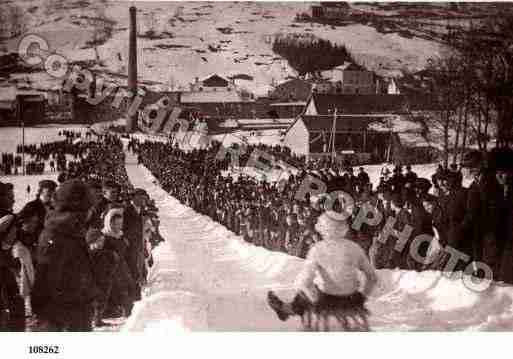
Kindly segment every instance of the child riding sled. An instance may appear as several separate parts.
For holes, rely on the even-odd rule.
[[[341,218],[341,214],[333,211],[327,211],[320,216],[315,227],[323,239],[312,246],[308,252],[303,269],[296,279],[295,285],[298,290],[292,302],[286,303],[276,296],[272,291],[268,292],[268,303],[282,321],[286,320],[291,316],[299,315],[306,330],[319,329],[319,321],[323,320],[325,330],[329,330],[329,320],[334,317],[345,330],[351,330],[350,321],[356,323],[360,330],[369,330],[367,318],[369,313],[365,306],[366,297],[373,289],[377,281],[376,272],[361,247],[356,243],[345,238],[350,228],[347,220]],[[364,291],[360,291],[361,284],[358,275],[359,270],[365,277]],[[316,317],[317,321],[312,328],[312,317]]]

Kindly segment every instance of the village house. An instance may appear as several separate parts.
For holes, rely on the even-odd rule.
[[[185,91],[181,93],[181,102],[186,104],[191,103],[220,103],[225,102],[232,103],[253,101],[254,97],[253,94],[238,88],[235,83],[235,80],[229,80],[217,74],[213,74],[201,80],[197,77],[194,83],[190,84],[190,91]]]
[[[312,82],[297,78],[295,78],[286,81],[278,85],[270,92],[268,97],[272,100],[283,102],[306,102],[310,96],[312,91],[313,86]]]
[[[386,91],[385,93],[393,95],[397,95],[401,94],[399,87],[395,79],[391,78],[387,79],[385,79]]]
[[[33,125],[39,125],[46,122],[46,110],[48,102],[46,93],[42,91],[30,90],[19,90],[13,87],[3,87],[0,91],[0,126],[19,125],[23,123],[28,126]]]
[[[336,20],[345,18],[350,13],[351,9],[347,2],[319,2],[321,3],[312,4],[310,8],[310,16],[317,19]]]
[[[236,87],[234,82],[232,79],[231,81],[217,74],[212,74],[201,80],[197,77],[195,78],[195,82],[190,85],[190,92],[200,92],[207,91],[205,92],[225,91],[229,92],[230,91],[235,91]]]
[[[334,93],[347,94],[373,94],[377,93],[375,76],[373,72],[367,70],[361,66],[350,62],[345,62],[344,64],[330,70],[322,71],[321,73],[322,77],[330,81],[332,85],[330,90]]]
[[[313,85],[312,89],[312,93],[327,94],[331,93],[335,93],[335,90],[334,85],[330,80],[322,78],[318,79],[313,79],[312,81]]]

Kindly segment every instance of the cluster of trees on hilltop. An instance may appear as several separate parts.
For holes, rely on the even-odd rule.
[[[306,35],[300,34],[286,34],[288,35],[277,36],[274,40],[272,49],[277,54],[286,59],[291,67],[298,72],[299,77],[303,77],[308,74],[315,74],[321,71],[328,70],[334,67],[341,65],[346,61],[354,62],[350,53],[344,45],[337,45],[328,40],[321,39],[310,34]]]

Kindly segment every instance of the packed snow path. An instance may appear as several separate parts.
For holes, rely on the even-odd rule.
[[[266,304],[266,292],[272,288],[282,297],[290,299],[294,293],[293,282],[302,265],[301,259],[250,245],[221,225],[181,204],[159,187],[157,181],[145,167],[137,165],[135,157],[127,153],[126,166],[129,178],[135,187],[143,187],[156,202],[161,220],[161,233],[166,240],[154,252],[155,264],[150,273],[144,299],[136,304],[133,313],[122,330],[131,331],[158,331],[168,332],[188,330],[253,331],[273,331],[300,330],[299,320],[279,321]],[[476,293],[466,288],[460,278],[449,279],[437,272],[417,272],[381,270],[379,274],[380,282],[369,301],[368,306],[372,313],[370,320],[372,330],[511,330],[513,326],[513,289],[509,287],[494,287],[483,293]]]

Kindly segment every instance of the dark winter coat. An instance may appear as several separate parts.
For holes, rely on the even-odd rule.
[[[111,302],[122,305],[126,305],[130,300],[134,300],[136,296],[135,293],[135,283],[128,265],[127,263],[128,243],[125,238],[116,238],[111,236],[105,235],[104,250],[112,252],[116,254],[117,264],[115,272],[113,274],[112,283]]]
[[[442,211],[444,216],[445,226],[447,233],[448,244],[452,246],[453,248],[468,252],[471,247],[465,241],[465,229],[463,225],[464,220],[467,209],[467,190],[463,188],[459,188],[452,191],[442,199]]]
[[[124,218],[123,233],[129,244],[127,256],[127,263],[130,269],[133,278],[137,283],[142,283],[144,275],[144,265],[145,267],[144,256],[143,229],[143,219],[144,213],[137,213],[136,209],[132,204],[128,204],[125,209],[124,214]]]
[[[404,177],[404,182],[407,183],[414,184],[417,178],[417,174],[414,172],[407,172]]]
[[[129,242],[124,238],[116,238],[111,236],[105,235],[104,236],[105,241],[104,244],[104,249],[106,250],[110,250],[116,252],[120,257],[125,259],[125,261],[128,257],[129,246]]]
[[[19,295],[19,291],[16,279],[16,273],[20,271],[21,265],[20,261],[12,256],[10,250],[4,250],[0,248],[0,331],[23,331],[24,325],[24,308],[18,304],[22,301]],[[0,235],[0,245],[13,228],[16,222],[15,217]],[[0,210],[0,218],[7,215],[13,215],[10,211]],[[3,315],[7,309],[10,311],[10,318],[7,318]]]
[[[35,200],[27,203],[20,212],[20,216],[23,216],[23,213],[26,212],[35,213],[38,218],[38,227],[36,230],[36,235],[39,236],[44,226],[45,220],[49,212],[47,208],[39,198]]]
[[[19,289],[16,280],[16,273],[20,271],[21,265],[19,260],[12,257],[10,251],[5,251],[0,249],[0,331],[24,331],[25,327],[25,313],[24,302],[22,298],[19,294]],[[9,310],[9,314],[5,316],[6,310]]]
[[[493,242],[497,241],[496,234],[500,218],[499,211],[502,206],[503,194],[501,187],[494,176],[479,182],[473,182],[468,191],[467,208],[464,219],[463,224],[471,237],[473,250],[474,260],[481,260],[487,262],[491,262],[487,258],[483,258],[484,242],[484,237],[493,238]],[[488,243],[496,247],[497,243]]]
[[[45,227],[40,236],[40,242],[47,243],[46,254],[47,263],[43,266],[44,272],[37,276],[33,292],[37,296],[38,307],[42,309],[42,314],[52,321],[57,321],[69,310],[79,310],[90,305],[98,294],[95,282],[93,267],[85,240],[85,214],[81,212],[53,212],[46,220]]]
[[[358,181],[361,187],[363,187],[369,184],[370,183],[370,179],[368,174],[365,172],[360,172],[357,177],[358,179]]]

